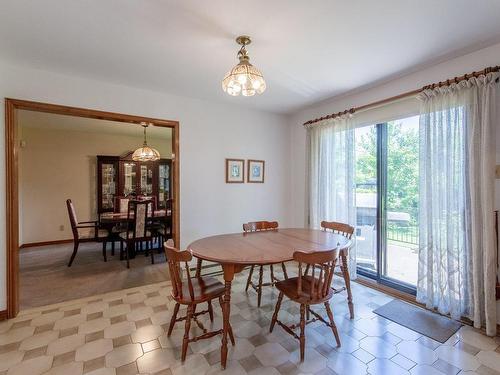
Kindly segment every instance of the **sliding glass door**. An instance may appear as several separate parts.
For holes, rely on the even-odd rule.
[[[414,293],[417,280],[418,252],[418,176],[419,169],[418,158],[418,116],[398,120],[355,129],[355,144],[356,164],[355,181],[356,187],[357,233],[357,253],[358,271],[363,275],[374,278],[380,282],[405,291]]]

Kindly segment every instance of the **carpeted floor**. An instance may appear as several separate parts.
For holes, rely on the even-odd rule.
[[[168,280],[168,272],[164,254],[155,254],[155,265],[151,264],[150,258],[139,255],[131,261],[130,269],[126,268],[125,261],[120,261],[118,251],[112,256],[108,245],[108,261],[104,262],[102,256],[102,246],[98,244],[82,244],[72,266],[68,269],[67,264],[72,251],[73,243],[56,245],[28,248],[20,250],[20,310],[25,309],[103,293],[155,283]]]

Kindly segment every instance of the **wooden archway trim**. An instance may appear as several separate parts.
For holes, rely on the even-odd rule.
[[[6,185],[6,252],[7,260],[6,269],[7,303],[6,318],[12,318],[16,316],[19,310],[19,213],[18,190],[18,161],[17,128],[17,110],[24,110],[98,119],[112,121],[128,123],[150,122],[155,126],[172,128],[172,148],[174,156],[172,161],[173,167],[174,188],[173,195],[174,220],[173,237],[176,247],[180,246],[180,165],[179,142],[179,121],[161,119],[82,108],[24,100],[5,98],[5,139]]]

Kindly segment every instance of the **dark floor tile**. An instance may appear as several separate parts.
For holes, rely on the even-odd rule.
[[[445,361],[440,359],[439,359],[435,362],[434,362],[432,366],[443,373],[447,375],[454,375],[458,374],[461,370]]]
[[[240,365],[245,369],[245,371],[249,372],[255,369],[262,367],[262,365],[260,361],[254,355],[250,355],[250,356],[239,360]]]
[[[64,329],[59,332],[59,338],[60,338],[73,335],[78,333],[78,327],[73,327],[65,329]]]
[[[27,361],[27,360],[42,356],[46,354],[47,346],[42,346],[44,347],[41,347],[26,351],[23,358],[23,361]]]
[[[113,347],[116,348],[127,344],[131,344],[132,342],[131,337],[130,335],[127,335],[123,336],[113,339]]]
[[[99,331],[92,333],[86,335],[85,340],[86,343],[98,340],[104,338],[104,331],[102,330],[100,331]]]
[[[52,367],[54,367],[65,364],[71,362],[75,361],[75,351],[71,351],[60,355],[58,355],[53,358],[53,362]]]
[[[105,357],[103,356],[98,358],[97,358],[87,361],[84,362],[83,371],[84,374],[105,367]]]

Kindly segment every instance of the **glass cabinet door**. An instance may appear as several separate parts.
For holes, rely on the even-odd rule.
[[[104,163],[104,161],[101,165],[101,170],[100,172],[102,177],[101,192],[101,206],[103,210],[113,210],[114,206],[114,197],[116,193],[116,184],[115,180],[116,174],[116,167],[115,163]]]
[[[123,176],[124,180],[123,185],[123,195],[126,196],[132,193],[136,192],[136,163],[130,162],[126,162],[124,163],[123,164]]]
[[[140,194],[146,196],[152,196],[153,192],[153,164],[141,164],[140,167]]]
[[[170,165],[167,163],[159,163],[159,173],[158,196],[159,208],[162,209],[166,208],[166,202],[170,197]]]

